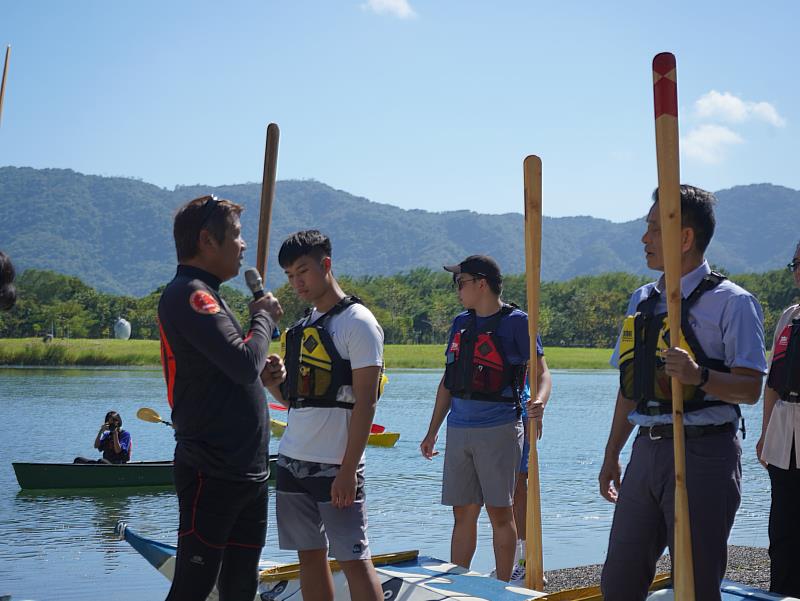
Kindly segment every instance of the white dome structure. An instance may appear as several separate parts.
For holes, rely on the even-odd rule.
[[[116,321],[113,326],[114,338],[124,340],[129,340],[131,333],[131,324],[126,319],[120,317]]]

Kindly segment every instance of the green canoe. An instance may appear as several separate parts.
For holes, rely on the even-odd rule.
[[[39,489],[64,489],[126,487],[165,487],[173,485],[171,461],[153,461],[151,462],[130,462],[126,464],[86,464],[64,463],[14,462],[12,464],[20,487],[24,490]],[[274,480],[276,456],[270,456],[270,480]]]

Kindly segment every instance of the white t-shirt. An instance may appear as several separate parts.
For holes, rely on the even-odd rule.
[[[287,426],[280,443],[278,453],[294,459],[322,463],[341,464],[346,450],[352,410],[336,407],[331,408],[306,407],[289,410]],[[383,330],[369,309],[357,302],[328,319],[325,326],[342,358],[350,361],[353,370],[371,366],[381,366],[383,362]],[[340,401],[345,396],[352,396],[352,386],[343,386],[337,395]],[[315,309],[306,323],[313,324],[322,314]],[[365,462],[362,455],[360,462]]]
[[[800,469],[800,440],[796,440],[800,431],[800,403],[789,403],[777,398],[768,423],[761,456],[762,460],[783,470],[788,470],[790,466],[790,458],[793,441],[795,445],[795,463]],[[790,324],[793,318],[800,316],[800,305],[792,305],[784,311],[777,324],[773,341],[773,353],[777,339],[786,326]]]

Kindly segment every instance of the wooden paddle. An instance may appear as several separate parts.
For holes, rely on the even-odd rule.
[[[658,175],[658,193],[670,337],[670,345],[677,348],[680,344],[681,330],[681,218],[677,84],[675,56],[670,53],[661,53],[655,56],[652,62]],[[677,378],[672,378],[671,387],[673,412],[675,485],[674,546],[675,552],[673,568],[675,597],[684,601],[694,601],[695,597],[689,509],[686,485],[685,450],[683,415],[683,386]]]
[[[4,65],[2,76],[2,80],[0,80],[0,123],[2,120],[2,113],[6,82],[6,79],[9,63],[11,47],[9,44],[6,49]]]
[[[266,272],[269,249],[269,238],[272,208],[275,190],[277,170],[277,161],[279,137],[280,134],[278,124],[270,123],[267,128],[265,154],[261,196],[258,239],[256,262],[256,267],[266,284]]]
[[[162,423],[168,426],[172,427],[172,423],[168,421],[162,419],[160,415],[154,410],[150,408],[144,407],[138,410],[136,415],[140,419],[147,422],[154,423]]]
[[[531,155],[524,159],[525,237],[528,325],[530,341],[530,359],[528,373],[528,380],[532,396],[536,394],[538,381],[536,342],[538,326],[541,255],[542,207],[542,169],[540,157]],[[529,418],[529,430],[530,444],[528,474],[526,535],[526,572],[525,581],[526,587],[541,591],[544,587],[539,469],[537,444],[538,436],[536,420]]]

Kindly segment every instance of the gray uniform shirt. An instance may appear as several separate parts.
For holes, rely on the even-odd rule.
[[[712,290],[703,294],[689,311],[688,320],[700,346],[709,358],[722,359],[728,368],[747,368],[766,373],[767,367],[764,340],[763,314],[758,301],[746,290],[726,279]],[[716,406],[685,413],[684,425],[701,425],[722,424],[737,421],[737,415],[734,406]],[[656,313],[666,312],[666,297],[664,291],[664,276],[657,281],[647,284],[636,290],[630,299],[627,315],[634,314],[640,302],[647,298],[653,289],[659,290],[660,296],[655,309]],[[700,266],[681,278],[681,294],[685,300],[711,270],[705,260]],[[672,414],[645,416],[634,409],[627,417],[633,425],[647,426],[672,423]],[[610,361],[612,367],[619,368],[619,337]],[[715,396],[706,394],[705,400],[719,400]]]

